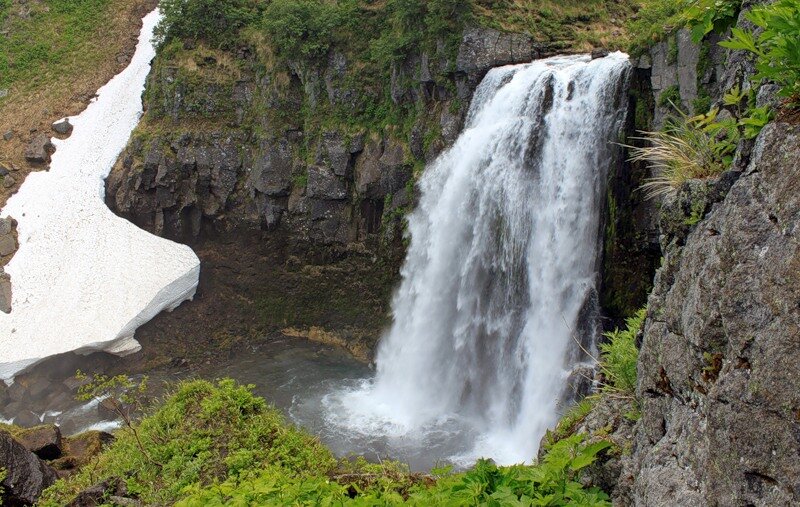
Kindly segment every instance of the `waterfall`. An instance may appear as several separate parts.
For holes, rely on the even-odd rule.
[[[588,311],[595,301],[599,259],[601,215],[608,167],[615,155],[614,145],[625,115],[624,87],[629,66],[626,54],[618,53],[593,61],[587,56],[558,57],[490,70],[475,93],[464,130],[454,145],[427,168],[419,183],[421,196],[417,209],[407,217],[411,243],[402,271],[402,282],[393,302],[393,325],[379,345],[376,378],[362,386],[339,395],[338,409],[348,413],[334,421],[360,431],[384,433],[399,439],[410,438],[457,422],[470,428],[470,445],[461,458],[491,457],[502,463],[530,461],[536,454],[540,438],[557,420],[563,402],[568,398],[567,378],[583,357],[578,340],[593,347],[596,312]]]

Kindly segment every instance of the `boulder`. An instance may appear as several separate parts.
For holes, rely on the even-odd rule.
[[[3,135],[3,139],[6,141],[10,141],[13,137],[14,135],[13,131],[6,131]]]
[[[17,250],[17,246],[16,241],[13,235],[9,233],[10,234],[0,234],[0,257],[9,256]]]
[[[25,446],[25,448],[37,455],[40,458],[44,460],[53,460],[61,457],[63,449],[62,446],[62,436],[60,430],[57,426],[51,424],[38,426],[20,431],[16,436],[17,440]]]
[[[44,164],[49,162],[50,156],[55,150],[55,148],[51,142],[50,138],[45,133],[40,133],[35,135],[26,148],[24,154],[25,157],[28,162],[36,164]]]
[[[71,502],[67,504],[67,507],[95,507],[107,504],[107,500],[109,496],[123,497],[128,492],[124,481],[118,478],[111,478],[96,484],[80,492]]]
[[[52,129],[57,133],[61,135],[68,135],[72,133],[73,127],[71,123],[70,123],[68,119],[64,119],[57,122],[52,125]]]
[[[6,273],[2,267],[0,267],[0,311],[6,313],[10,313],[12,300],[12,287],[10,275]]]
[[[57,475],[55,471],[6,432],[0,430],[0,468],[5,469],[7,476],[2,482],[3,492],[2,496],[3,504],[12,505],[31,505],[37,500],[43,491],[57,480]]]

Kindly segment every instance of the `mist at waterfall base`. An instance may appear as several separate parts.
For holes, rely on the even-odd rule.
[[[504,464],[532,461],[544,432],[555,424],[570,396],[567,380],[576,366],[587,359],[577,341],[592,348],[596,329],[596,292],[601,214],[606,178],[625,113],[624,84],[628,69],[627,55],[616,53],[595,61],[586,56],[559,57],[490,70],[476,91],[463,132],[454,145],[427,168],[419,183],[421,200],[407,221],[411,242],[402,272],[402,282],[393,302],[393,324],[378,348],[376,376],[324,397],[327,424],[352,434],[353,445],[365,440],[383,444],[397,457],[411,458],[421,450],[428,457],[466,465],[483,456]]]

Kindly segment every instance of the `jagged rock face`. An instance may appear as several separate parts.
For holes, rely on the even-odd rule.
[[[397,105],[424,104],[425,118],[413,126],[408,140],[388,134],[354,134],[341,131],[306,132],[290,118],[283,131],[258,111],[299,108],[303,101],[313,106],[327,100],[331,106],[354,103],[359,91],[349,89],[343,77],[350,64],[345,55],[333,51],[323,66],[312,69],[290,64],[292,75],[287,81],[290,91],[276,98],[273,78],[242,77],[228,93],[215,83],[189,90],[177,79],[175,69],[156,66],[148,84],[147,105],[152,114],[183,123],[182,132],[161,133],[145,138],[135,138],[107,181],[108,198],[113,209],[154,233],[186,241],[198,237],[205,225],[226,233],[240,228],[271,231],[280,228],[293,243],[353,250],[353,245],[374,244],[385,216],[398,217],[413,200],[410,182],[415,159],[430,161],[457,137],[473,90],[488,70],[497,65],[529,61],[537,55],[530,37],[483,28],[468,28],[457,54],[448,58],[443,47],[434,54],[412,55],[392,70],[391,98]],[[186,130],[186,123],[196,117],[216,119],[218,127]],[[258,125],[258,135],[242,124],[244,117]],[[442,76],[451,81],[453,86],[442,86]]]
[[[0,466],[7,471],[7,476],[2,482],[3,491],[2,500],[4,505],[32,505],[43,491],[57,480],[56,472],[21,444],[4,431],[0,431]]]
[[[666,238],[664,264],[658,273],[650,300],[639,364],[638,394],[642,401],[642,417],[636,438],[634,500],[637,505],[786,505],[800,502],[800,458],[800,367],[796,361],[800,351],[800,134],[800,127],[780,123],[768,125],[758,138],[750,164],[722,201],[713,206],[708,216],[683,239],[679,231]]]

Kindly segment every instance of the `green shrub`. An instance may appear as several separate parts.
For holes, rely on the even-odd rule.
[[[680,90],[677,84],[664,89],[659,95],[657,104],[661,107],[673,109],[680,112],[681,106],[681,99]]]
[[[626,320],[626,326],[624,330],[617,329],[604,334],[608,341],[600,345],[601,355],[601,367],[609,382],[606,388],[628,395],[633,395],[636,387],[637,373],[638,349],[636,345],[636,338],[643,325],[646,315],[646,308],[642,308]]]
[[[611,446],[606,442],[584,445],[584,435],[573,435],[553,445],[540,463],[533,466],[519,465],[500,468],[490,460],[480,460],[470,471],[453,474],[446,468],[433,471],[433,476],[424,480],[410,481],[396,477],[396,471],[387,470],[381,465],[375,465],[370,469],[360,469],[353,474],[340,475],[336,481],[320,476],[300,479],[287,477],[279,471],[264,469],[259,474],[241,479],[235,478],[215,486],[190,488],[188,497],[176,504],[182,507],[234,505],[296,505],[300,506],[339,505],[368,506],[407,504],[420,507],[489,505],[496,506],[538,505],[557,506],[573,505],[588,506],[609,506],[608,495],[596,488],[584,488],[579,481],[581,471],[595,461],[598,454]],[[359,477],[382,475],[384,480],[361,483]]]
[[[87,466],[78,475],[57,483],[45,492],[40,505],[66,505],[78,491],[99,481],[114,477],[124,478],[129,492],[148,505],[170,504],[184,496],[184,489],[196,484],[210,484],[269,466],[288,477],[303,477],[324,475],[335,466],[336,462],[331,453],[314,438],[286,423],[279,411],[268,406],[264,400],[253,395],[249,386],[237,385],[233,380],[223,380],[215,384],[204,381],[192,381],[181,383],[161,407],[137,426],[137,437],[131,432],[118,432],[116,441],[100,457],[96,466]]]
[[[682,15],[686,25],[691,31],[692,39],[695,44],[700,43],[707,34],[712,33],[722,34],[735,24],[741,7],[741,0],[697,0],[690,3]]]
[[[277,48],[280,54],[290,59],[314,60],[323,57],[328,51],[333,42],[335,30],[343,22],[345,11],[335,4],[318,0],[273,0],[265,10],[263,20],[263,25],[271,41]]]
[[[771,81],[781,86],[781,95],[787,98],[788,105],[792,107],[800,106],[800,3],[796,0],[778,0],[773,3],[753,8],[745,17],[763,30],[759,35],[737,28],[733,28],[731,39],[720,43],[723,47],[751,52],[756,56],[757,73],[753,79],[757,81],[764,79]]]
[[[174,39],[185,41],[201,41],[212,47],[229,47],[235,45],[240,35],[241,30],[258,19],[262,3],[258,0],[161,0],[160,5],[162,17],[154,32],[156,43],[161,46]]]

